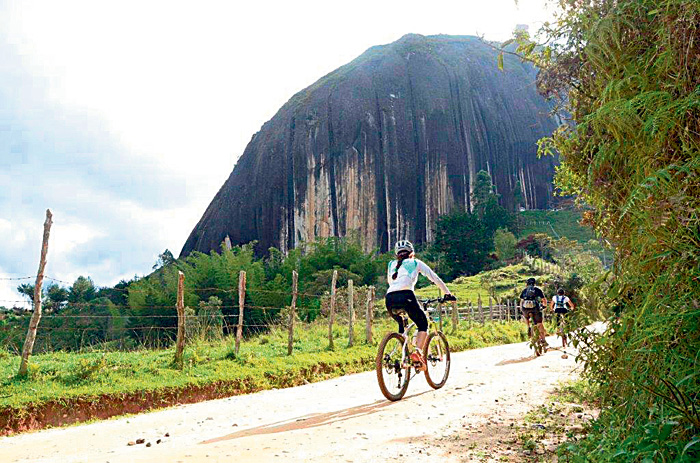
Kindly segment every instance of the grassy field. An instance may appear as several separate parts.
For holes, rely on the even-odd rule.
[[[296,331],[293,356],[286,356],[287,331],[281,327],[243,341],[238,357],[233,353],[233,339],[195,343],[186,348],[184,370],[178,370],[172,367],[173,349],[120,352],[51,353],[31,357],[30,376],[24,379],[16,378],[19,357],[0,353],[0,419],[6,429],[28,414],[37,414],[44,404],[58,405],[70,410],[73,404],[98,403],[103,399],[147,395],[150,399],[171,396],[173,392],[214,385],[219,395],[252,392],[265,389],[287,387],[372,369],[377,345],[384,332],[395,329],[395,322],[379,316],[374,326],[374,343],[364,343],[364,326],[356,326],[356,346],[347,348],[347,325],[340,321],[334,328],[335,350],[328,350],[327,325],[323,323],[300,325]],[[463,320],[454,334],[448,320],[444,328],[454,351],[522,341],[525,334],[522,324],[514,322],[479,324]],[[160,406],[173,405],[162,400]]]
[[[539,269],[542,263],[539,259],[535,259],[532,266],[522,263],[484,272],[474,276],[458,278],[448,284],[448,288],[457,298],[460,304],[470,302],[476,304],[480,295],[484,304],[488,303],[489,294],[496,298],[505,298],[514,299],[518,298],[529,277],[535,277],[539,286],[553,278],[554,274],[543,274]],[[416,290],[417,295],[424,297],[437,297],[439,290],[435,285]]]
[[[578,211],[563,210],[557,211],[531,210],[521,212],[520,215],[523,227],[518,238],[522,239],[533,233],[544,233],[555,238],[566,237],[584,244],[595,237],[592,229],[580,225],[581,213]]]

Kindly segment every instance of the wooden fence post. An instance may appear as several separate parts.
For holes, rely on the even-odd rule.
[[[239,301],[239,317],[235,345],[235,352],[236,358],[238,355],[242,336],[242,332],[244,317],[245,294],[246,286],[246,272],[241,270],[239,274],[239,283],[238,287]]]
[[[480,294],[478,296],[478,308],[480,319],[481,324],[484,324],[485,320],[484,312],[483,311],[482,300]]]
[[[353,325],[355,320],[354,301],[354,291],[353,280],[349,279],[348,282],[348,299],[349,321],[349,334],[348,347],[352,347],[354,344],[354,327]]]
[[[456,301],[452,301],[452,333],[455,333],[457,329],[459,321],[458,311],[457,307],[457,303]]]
[[[474,321],[475,319],[474,312],[474,308],[471,301],[468,302],[469,312],[469,317],[470,321]]]
[[[41,293],[44,276],[50,231],[52,223],[52,212],[47,208],[43,232],[43,236],[42,247],[40,257],[40,262],[34,289],[34,308],[23,348],[20,367],[18,372],[18,376],[26,376],[28,371],[28,360],[33,350],[35,340],[38,326],[42,315],[42,308]]]
[[[288,329],[289,330],[288,337],[288,355],[291,355],[293,350],[293,333],[294,329],[295,313],[296,303],[298,291],[298,274],[295,269],[292,274],[292,300],[290,308],[289,324]]]
[[[334,347],[332,328],[333,328],[336,297],[337,270],[334,270],[333,273],[331,287],[331,297],[329,313],[329,334],[328,332],[329,340],[329,349],[333,349]]]
[[[184,299],[184,274],[182,271],[178,271],[177,298],[176,307],[178,319],[178,324],[176,346],[174,362],[175,366],[181,369],[183,366],[183,355],[185,343],[185,331],[186,333],[185,324]]]
[[[491,295],[489,295],[489,321],[492,322],[494,318],[493,308],[493,304]]]
[[[372,341],[372,327],[373,309],[374,287],[370,286],[367,293],[366,308],[366,343],[371,345]]]

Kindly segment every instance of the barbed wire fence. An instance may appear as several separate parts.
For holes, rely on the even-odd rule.
[[[298,291],[298,273],[294,271],[289,291],[248,288],[244,270],[239,271],[239,288],[231,289],[212,287],[190,289],[189,293],[199,294],[211,292],[233,294],[238,293],[238,303],[226,304],[200,300],[198,308],[184,307],[185,292],[184,285],[178,285],[177,304],[145,305],[139,309],[152,313],[135,312],[129,304],[82,302],[70,304],[72,308],[90,309],[94,313],[48,313],[43,316],[44,323],[38,331],[50,347],[52,334],[74,333],[81,338],[80,347],[98,347],[112,341],[123,345],[123,337],[130,335],[146,345],[158,348],[176,346],[173,364],[181,366],[184,347],[195,340],[221,340],[233,338],[235,356],[239,355],[244,338],[274,330],[287,331],[287,356],[300,351],[295,346],[295,331],[309,329],[312,324],[328,323],[328,347],[333,349],[338,327],[347,324],[347,346],[353,346],[357,341],[372,344],[374,340],[375,317],[383,312],[381,304],[376,304],[376,291],[374,287],[356,287],[351,279],[345,287],[337,288],[337,270],[328,291],[320,294]],[[437,311],[431,314],[439,324],[439,328],[449,325],[453,334],[462,320],[479,323],[517,321],[520,317],[516,299],[493,300],[490,296],[487,303],[479,294],[476,302],[464,301],[439,306]],[[262,295],[274,295],[290,302],[277,305],[258,305],[252,302]],[[355,335],[359,317],[364,319],[364,337],[356,340]],[[14,328],[0,325],[0,331],[7,331]],[[52,281],[68,283],[52,277],[46,277]],[[138,288],[127,289],[123,291],[139,292]]]
[[[328,349],[334,349],[335,324],[346,323],[348,330],[348,347],[355,344],[356,307],[360,315],[364,311],[365,331],[364,342],[371,345],[374,340],[373,327],[377,310],[375,286],[356,287],[351,279],[344,288],[337,288],[338,270],[333,270],[330,288],[321,294],[301,292],[298,287],[299,276],[296,270],[292,272],[292,283],[289,289],[271,290],[248,286],[245,269],[238,271],[238,288],[205,287],[189,289],[199,300],[199,310],[185,306],[185,273],[178,271],[176,304],[143,304],[136,309],[128,304],[85,302],[71,302],[69,307],[90,309],[93,313],[50,313],[43,315],[45,321],[39,330],[39,322],[42,317],[42,283],[45,279],[71,286],[70,282],[44,275],[52,213],[47,211],[38,276],[1,277],[2,281],[20,281],[37,279],[33,291],[31,318],[27,326],[2,323],[7,314],[0,312],[0,332],[14,331],[14,335],[21,336],[21,331],[26,328],[26,336],[23,343],[20,373],[27,370],[28,358],[33,352],[38,332],[51,345],[51,335],[55,333],[75,333],[80,335],[80,348],[116,340],[130,333],[145,344],[157,347],[166,347],[175,342],[174,365],[182,369],[184,348],[188,341],[210,337],[222,339],[232,336],[235,341],[234,356],[238,356],[244,333],[248,335],[274,330],[287,331],[287,355],[293,355],[295,348],[295,330],[308,329],[311,321],[325,318],[328,325]],[[431,314],[443,330],[443,322],[451,324],[454,333],[462,320],[483,323],[495,321],[516,320],[520,318],[516,300],[504,299],[493,302],[491,295],[486,306],[479,295],[475,304],[470,301],[448,305],[439,304],[437,311]],[[272,295],[285,302],[272,305],[256,305],[253,301],[260,301],[262,295]],[[226,294],[231,296],[232,304],[224,304],[216,299],[200,300],[208,294],[216,295]],[[150,291],[127,287],[110,289],[128,295]],[[0,302],[27,303],[23,299]]]

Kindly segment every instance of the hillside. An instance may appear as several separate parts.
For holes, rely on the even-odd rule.
[[[558,239],[564,237],[581,243],[585,243],[595,238],[594,232],[591,228],[580,225],[581,212],[569,210],[529,210],[520,213],[522,227],[519,234],[519,238],[523,238],[534,233],[543,233]]]

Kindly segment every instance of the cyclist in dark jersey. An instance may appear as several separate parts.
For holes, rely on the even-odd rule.
[[[540,335],[540,338],[544,346],[549,346],[545,340],[546,334],[542,321],[543,322],[542,308],[547,306],[547,300],[544,294],[540,288],[535,285],[537,281],[533,278],[529,278],[527,281],[527,287],[521,292],[520,299],[520,306],[525,318],[528,328],[528,334],[531,330],[528,313],[533,313],[533,318]]]
[[[563,330],[566,323],[564,317],[569,311],[566,305],[570,306],[570,310],[573,311],[576,307],[568,297],[564,295],[564,291],[561,287],[551,301],[550,308],[554,311],[557,329],[561,326],[562,347],[567,347],[567,340],[566,335]]]

